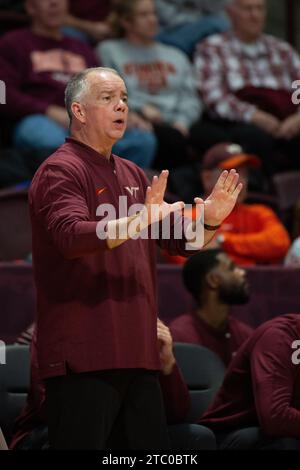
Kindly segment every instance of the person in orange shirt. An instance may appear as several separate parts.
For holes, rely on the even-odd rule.
[[[238,145],[233,143],[223,143],[214,145],[203,156],[201,178],[205,193],[209,194],[221,172],[225,169],[234,168],[238,170],[243,186],[236,205],[232,212],[223,222],[221,227],[212,241],[206,248],[220,248],[229,255],[234,262],[239,265],[272,264],[280,263],[286,255],[290,245],[290,238],[288,232],[272,209],[263,204],[248,204],[244,202],[247,196],[248,172],[250,168],[259,167],[261,163],[257,156],[248,154]],[[177,257],[167,258],[171,262],[180,264],[185,262],[185,258]]]

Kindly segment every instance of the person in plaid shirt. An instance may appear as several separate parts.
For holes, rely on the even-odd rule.
[[[204,41],[198,44],[194,60],[198,86],[206,111],[206,118],[193,126],[191,132],[193,143],[203,152],[215,143],[227,141],[234,141],[245,147],[248,152],[257,154],[263,159],[268,172],[273,173],[277,168],[275,153],[281,152],[288,160],[288,168],[300,168],[300,160],[296,155],[300,148],[300,117],[299,106],[293,103],[292,97],[293,91],[292,83],[300,78],[300,57],[290,45],[283,41],[269,35],[263,34],[266,14],[266,0],[231,0],[227,8],[232,24],[232,31],[211,36]]]

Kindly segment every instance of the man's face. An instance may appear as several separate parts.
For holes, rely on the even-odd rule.
[[[26,0],[26,8],[28,13],[32,18],[35,22],[41,24],[42,26],[50,29],[59,28],[63,26],[68,9],[68,0]]]
[[[126,31],[133,35],[142,40],[152,40],[157,33],[158,26],[158,22],[154,4],[153,0],[139,0],[136,4],[134,10],[134,14],[132,18],[126,22],[125,27]]]
[[[104,71],[91,73],[88,77],[89,88],[86,95],[83,99],[82,104],[82,108],[84,115],[84,125],[97,136],[97,137],[103,144],[112,145],[123,136],[126,128],[128,112],[128,102],[127,91],[123,80],[117,75],[111,72]]]
[[[249,285],[246,278],[246,273],[244,269],[237,267],[225,253],[221,253],[217,255],[220,264],[215,268],[215,272],[218,276],[219,282],[218,290],[219,300],[223,303],[230,305],[235,305],[247,303],[250,297],[249,290]]]
[[[232,24],[234,30],[241,39],[247,42],[251,42],[257,40],[264,30],[266,15],[266,5],[265,0],[234,0],[228,7],[228,11]]]

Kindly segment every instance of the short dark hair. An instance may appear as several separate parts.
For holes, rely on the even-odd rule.
[[[207,274],[211,271],[219,264],[218,255],[223,252],[219,249],[210,249],[199,252],[187,259],[182,271],[183,281],[186,288],[192,295],[196,301],[199,306],[201,306],[203,301],[203,297],[202,296],[205,283],[205,278]]]

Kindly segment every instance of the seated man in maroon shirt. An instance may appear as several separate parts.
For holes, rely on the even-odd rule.
[[[170,447],[157,374],[160,366],[157,348],[157,299],[155,260],[156,247],[155,242],[172,253],[188,256],[208,243],[222,222],[232,210],[243,187],[235,170],[223,171],[211,195],[205,201],[195,197],[195,204],[204,217],[198,217],[196,224],[184,219],[182,212],[183,202],[167,204],[164,199],[168,176],[167,170],[154,177],[150,185],[143,171],[133,163],[112,154],[112,147],[125,133],[128,114],[128,98],[125,83],[115,70],[100,67],[86,70],[72,77],[65,92],[67,110],[71,120],[70,129],[71,137],[40,166],[32,181],[29,193],[29,202],[32,226],[34,275],[37,292],[37,347],[40,378],[45,381],[49,439],[52,449],[104,449],[115,426],[117,416],[122,415],[126,429],[126,446],[132,449],[162,449]],[[168,236],[163,225],[168,220]]]
[[[252,333],[252,328],[230,315],[230,309],[232,305],[246,303],[249,298],[249,287],[245,275],[245,270],[236,266],[226,254],[218,249],[210,249],[196,254],[188,259],[183,268],[183,278],[185,286],[195,299],[197,305],[195,310],[178,317],[171,323],[170,327],[174,341],[198,344],[206,347],[216,353],[223,361],[227,367],[238,349]]]
[[[76,39],[64,37],[61,29],[64,23],[67,12],[67,0],[26,0],[25,4],[27,12],[32,20],[30,27],[9,32],[0,38],[0,62],[1,78],[6,84],[6,104],[0,107],[1,116],[5,119],[18,123],[14,133],[14,144],[22,148],[35,149],[56,149],[64,140],[68,133],[69,121],[67,113],[64,107],[64,91],[67,83],[73,74],[98,64],[92,48]]]
[[[252,449],[256,448],[271,449],[300,449],[300,314],[289,314],[274,318],[258,327],[248,340],[239,350],[226,374],[223,384],[210,408],[201,418],[199,422],[215,431],[222,449]]]

